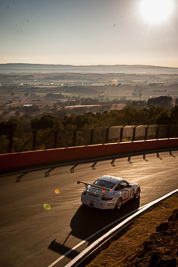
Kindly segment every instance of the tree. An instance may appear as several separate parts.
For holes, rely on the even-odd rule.
[[[171,111],[171,120],[172,124],[178,125],[178,106],[175,106]]]
[[[159,96],[161,97],[151,98],[149,99],[147,103],[147,105],[150,109],[151,108],[155,106],[162,106],[162,107],[171,109],[173,104],[173,98],[169,96]]]
[[[0,122],[0,135],[3,134],[7,135],[11,132],[16,130],[17,127],[19,122],[15,119],[12,119],[8,121],[4,121]]]
[[[56,118],[55,117],[53,124],[53,130],[55,131],[59,131],[64,129],[64,127],[60,120]]]
[[[169,113],[167,111],[163,111],[162,113],[157,116],[155,123],[159,125],[169,125],[171,123],[171,119]]]
[[[0,135],[0,153],[7,153],[8,151],[9,144],[9,140],[8,140],[6,135]]]
[[[32,130],[37,130],[42,129],[53,128],[54,123],[54,119],[55,119],[53,116],[49,115],[45,115],[43,116],[39,119],[36,118],[31,121],[31,126]]]

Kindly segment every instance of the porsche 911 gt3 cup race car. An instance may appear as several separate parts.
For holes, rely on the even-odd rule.
[[[92,184],[87,183],[79,181],[76,183],[80,184],[80,183],[85,185],[85,189],[83,191],[81,195],[81,200],[82,204],[101,209],[115,209],[113,208],[120,209],[122,205],[123,204],[134,197],[136,198],[140,198],[140,192],[141,192],[139,184],[130,184],[126,181],[123,179],[117,177],[106,175],[105,175],[98,179]]]

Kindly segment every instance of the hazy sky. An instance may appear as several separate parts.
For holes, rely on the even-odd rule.
[[[36,63],[59,64],[87,65],[108,64],[143,64],[178,67],[178,0],[173,0],[174,6],[172,13],[167,19],[157,23],[146,20],[140,11],[140,7],[142,0],[0,0],[0,63]]]

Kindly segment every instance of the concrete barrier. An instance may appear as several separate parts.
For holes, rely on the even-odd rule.
[[[129,142],[117,143],[111,143],[85,146],[62,148],[52,149],[31,151],[15,153],[0,154],[0,171],[11,170],[19,168],[42,165],[53,163],[59,163],[72,162],[82,160],[91,159],[95,159],[103,157],[120,155],[126,153],[131,153],[135,152],[153,150],[160,149],[173,148],[178,147],[178,138],[173,138],[169,139],[152,140],[142,141]]]

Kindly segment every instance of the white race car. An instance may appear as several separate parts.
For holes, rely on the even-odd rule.
[[[123,204],[134,197],[136,198],[140,198],[140,192],[141,192],[139,184],[130,184],[126,181],[123,179],[117,177],[106,175],[105,175],[100,178],[96,180],[93,184],[86,183],[84,182],[78,181],[77,184],[81,183],[85,185],[85,188],[81,195],[81,200],[82,204],[101,209],[115,209],[113,208],[120,209],[122,205]]]

